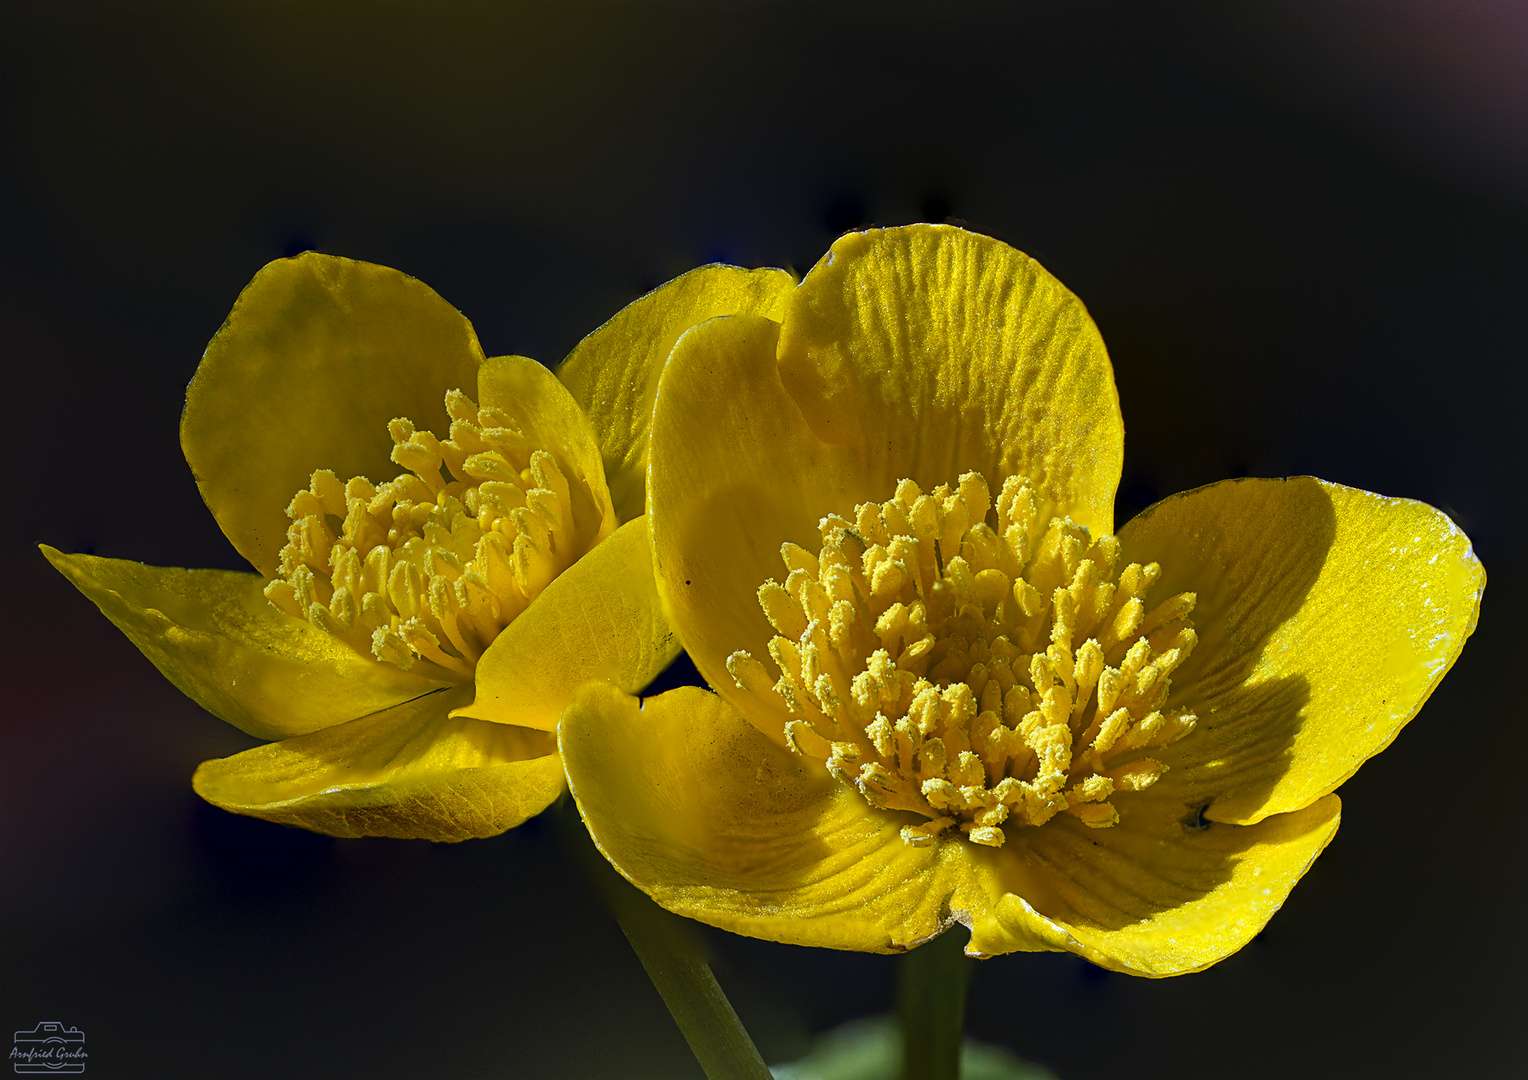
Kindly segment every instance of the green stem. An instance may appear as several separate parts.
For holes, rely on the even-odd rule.
[[[962,935],[952,930],[904,955],[899,962],[899,1010],[904,1040],[903,1080],[958,1080],[966,993],[973,963],[963,955]]]
[[[663,909],[627,881],[601,855],[583,825],[571,797],[556,810],[564,839],[577,853],[607,901],[620,926],[709,1080],[771,1080],[770,1072],[711,971],[698,936],[690,922]]]

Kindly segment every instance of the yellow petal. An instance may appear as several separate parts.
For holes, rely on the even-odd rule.
[[[578,344],[557,371],[591,418],[597,432],[619,518],[623,522],[644,513],[650,416],[661,370],[676,341],[687,329],[715,317],[740,313],[766,316],[778,321],[795,280],[785,271],[770,269],[749,270],[723,265],[709,265],[687,272],[629,304]]]
[[[1070,951],[1094,959],[1066,927],[1042,915],[1024,897],[1012,892],[1004,892],[988,911],[971,921],[971,937],[966,947],[967,956],[984,958],[1016,952]]]
[[[984,955],[1008,951],[1009,936],[1031,933],[1035,908],[1072,937],[1065,947],[1102,966],[1134,974],[1161,977],[1198,971],[1234,953],[1260,932],[1335,833],[1340,819],[1340,802],[1334,794],[1293,813],[1274,815],[1251,827],[1177,820],[1178,809],[1162,797],[1121,804],[1121,823],[1106,829],[1092,829],[1064,814],[1041,827],[1011,834],[1007,851],[1039,886],[1025,886],[1033,908],[1007,900],[973,935],[971,950]]]
[[[584,483],[572,486],[574,526],[578,537],[587,539],[590,547],[610,534],[617,525],[593,427],[568,390],[547,368],[533,360],[518,356],[505,356],[487,359],[477,373],[478,406],[502,412],[534,445],[552,452],[561,465]]]
[[[559,725],[559,745],[579,809],[600,849],[626,877],[671,911],[744,935],[796,944],[880,952],[900,951],[929,939],[953,922],[988,908],[996,880],[995,861],[963,842],[916,848],[903,842],[899,827],[914,818],[874,811],[855,793],[769,741],[715,694],[687,686],[640,703],[605,684],[589,684],[580,691]]]
[[[466,688],[441,691],[348,723],[201,764],[192,780],[198,795],[223,809],[342,837],[375,836],[453,841],[496,835],[542,811],[563,789],[562,769],[548,734],[447,715],[465,697]]]
[[[851,510],[858,501],[884,497],[852,449],[825,443],[813,433],[781,383],[774,356],[779,325],[756,315],[717,319],[692,330],[677,344],[663,373],[654,415],[649,487],[655,570],[663,600],[686,648],[706,680],[770,736],[783,744],[784,717],[761,714],[759,700],[738,690],[725,667],[726,656],[741,648],[763,660],[773,632],[758,603],[755,590],[768,578],[783,579],[786,573],[778,551],[785,540],[818,550],[818,520],[828,512]]]
[[[821,438],[858,447],[889,485],[907,476],[926,488],[954,481],[964,470],[980,470],[994,486],[1009,474],[1027,476],[1048,507],[1099,533],[1113,532],[1113,499],[1121,471],[1123,428],[1109,360],[1097,329],[1080,301],[1034,260],[999,241],[948,226],[916,225],[844,235],[792,293],[778,350],[784,382]]]
[[[264,738],[285,738],[341,723],[429,692],[440,684],[359,654],[306,622],[280,612],[263,597],[263,579],[250,573],[153,567],[136,562],[62,553],[43,545],[44,556],[83,593],[183,692],[215,715],[249,733]]]
[[[679,643],[664,617],[652,573],[646,517],[625,524],[557,578],[495,640],[477,663],[475,700],[455,714],[550,731],[577,688],[590,679],[606,679],[627,692],[642,689],[680,653]]]
[[[1475,627],[1485,576],[1467,538],[1446,516],[1429,506],[1305,478],[1227,481],[1167,499],[1146,511],[1121,531],[1122,561],[1159,561],[1164,572],[1152,595],[1163,598],[1191,589],[1199,595],[1193,618],[1200,640],[1190,660],[1173,677],[1172,706],[1189,705],[1200,718],[1193,734],[1157,755],[1171,768],[1157,788],[1219,821],[1248,823],[1308,805],[1333,790],[1394,739],[1435,688]]]
[[[444,436],[448,426],[443,397],[448,390],[472,388],[483,353],[467,319],[423,283],[386,267],[310,253],[267,264],[243,291],[224,325],[211,342],[189,386],[181,428],[182,447],[206,502],[235,548],[267,578],[275,575],[289,522],[284,512],[294,493],[308,485],[312,471],[325,467],[343,478],[359,474],[377,482],[397,475],[387,423],[400,416]]]

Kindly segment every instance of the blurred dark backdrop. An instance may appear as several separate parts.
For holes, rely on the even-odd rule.
[[[954,217],[1035,255],[1086,301],[1112,350],[1129,434],[1119,520],[1164,494],[1230,476],[1304,473],[1444,507],[1471,535],[1491,577],[1477,635],[1419,719],[1344,789],[1343,830],[1261,938],[1208,973],[1156,983],[1106,973],[1064,955],[1010,956],[982,964],[971,993],[970,1030],[1050,1065],[1063,1077],[1500,1076],[1523,1068],[1525,983],[1524,481],[1528,10],[1517,4],[779,4],[7,3],[0,5],[0,337],[4,362],[3,460],[16,483],[3,515],[3,1030],[55,1019],[83,1029],[93,1076],[699,1076],[623,939],[566,864],[548,823],[464,845],[329,840],[210,810],[188,788],[196,763],[251,744],[182,697],[34,551],[36,542],[167,565],[237,567],[178,453],[182,388],[242,286],[265,261],[309,248],[385,263],[424,279],[474,321],[486,349],[557,361],[584,333],[643,291],[704,260],[807,269],[844,228]],[[712,933],[718,974],[771,1061],[801,1054],[813,1032],[889,1007],[894,961],[749,941]]]

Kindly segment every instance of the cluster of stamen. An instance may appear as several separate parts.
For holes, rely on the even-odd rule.
[[[479,657],[495,637],[577,556],[569,482],[551,453],[532,444],[501,412],[479,407],[459,389],[445,395],[451,434],[445,441],[403,419],[391,420],[392,461],[408,471],[378,486],[359,476],[343,482],[330,470],[315,471],[308,488],[297,493],[287,510],[291,522],[278,576],[266,586],[265,595],[277,607],[386,662],[407,670],[421,659],[455,678],[470,678]]]
[[[785,739],[796,752],[818,759],[877,808],[911,811],[929,820],[901,829],[905,842],[929,845],[954,827],[978,844],[1001,846],[1007,825],[1041,825],[1063,811],[1096,828],[1119,821],[1111,796],[1151,786],[1166,767],[1143,753],[1188,735],[1197,719],[1186,710],[1163,711],[1173,670],[1187,658],[1197,639],[1188,619],[1196,595],[1184,592],[1148,609],[1144,595],[1160,574],[1159,564],[1131,564],[1115,575],[1120,543],[1058,517],[1042,523],[1034,491],[1017,476],[1005,480],[990,527],[990,489],[981,474],[966,473],[954,491],[944,484],[927,494],[903,479],[888,502],[859,505],[853,522],[833,514],[820,522],[820,555],[787,542],[780,551],[789,576],[761,586],[758,600],[778,634],[768,646],[779,680],[748,652],[733,653],[726,666],[739,687],[790,713]]]

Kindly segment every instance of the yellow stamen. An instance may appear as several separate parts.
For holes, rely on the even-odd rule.
[[[327,469],[312,473],[310,487],[296,494],[286,512],[292,521],[281,557],[281,576],[267,584],[264,595],[277,607],[382,660],[407,670],[421,660],[443,677],[467,680],[487,645],[581,552],[573,532],[569,482],[552,453],[531,443],[500,414],[479,407],[459,389],[446,395],[446,408],[453,421],[446,441],[400,417],[389,424],[393,461],[408,471],[377,487],[361,476],[343,482]]]
[[[930,820],[902,829],[907,844],[931,845],[956,828],[974,843],[999,847],[1011,826],[1040,826],[1064,810],[1091,827],[1109,827],[1120,819],[1111,797],[1151,786],[1167,767],[1140,753],[1187,736],[1197,720],[1187,709],[1163,713],[1173,671],[1187,658],[1197,639],[1189,621],[1196,595],[1185,592],[1149,608],[1143,597],[1161,574],[1158,564],[1132,564],[1115,574],[1120,544],[1062,518],[1038,521],[1039,499],[1018,476],[1006,479],[994,509],[987,482],[974,471],[925,495],[911,480],[900,480],[891,501],[858,505],[852,522],[833,514],[822,520],[819,555],[788,543],[781,548],[788,579],[764,583],[757,595],[778,635],[768,648],[781,677],[772,684],[766,666],[746,652],[733,653],[726,664],[739,688],[783,706],[792,716],[785,733],[792,750],[824,761],[829,771],[878,808],[915,812]]]

